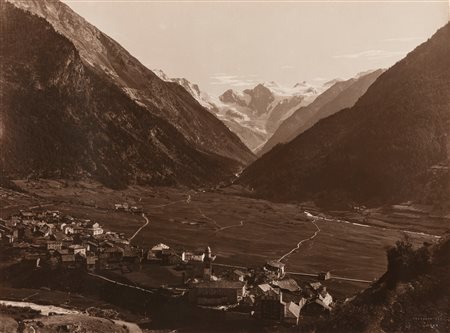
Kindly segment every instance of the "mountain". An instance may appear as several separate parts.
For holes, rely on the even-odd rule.
[[[191,82],[185,78],[171,78],[164,72],[160,69],[154,69],[153,71],[158,77],[164,81],[168,82],[172,82],[177,84],[184,88],[193,98],[197,100],[198,103],[214,114],[218,113],[217,106],[220,102],[218,99],[211,96],[207,93],[199,88],[197,84]]]
[[[283,87],[272,81],[259,84],[251,89],[246,89],[240,92],[230,89],[219,96],[220,104],[216,104],[218,112],[217,115],[229,128],[233,130],[252,151],[258,150],[272,135],[281,123],[297,109],[310,103],[326,88],[322,87],[315,87],[304,82],[297,84],[290,88]]]
[[[245,143],[249,149],[253,151],[261,147],[278,127],[280,123],[294,111],[300,107],[311,103],[315,97],[328,87],[328,83],[320,87],[315,87],[307,84],[306,82],[298,83],[291,88],[283,87],[272,81],[259,84],[251,89],[246,89],[240,92],[230,89],[226,91],[218,97],[212,96],[200,89],[198,85],[191,82],[185,78],[170,78],[166,73],[157,68],[154,72],[164,81],[176,83],[181,86],[197,100],[200,104],[206,108],[219,119]]]
[[[255,162],[243,172],[239,182],[254,188],[256,195],[277,200],[300,200],[313,199],[324,203],[358,201],[372,205],[407,200],[422,200],[434,194],[448,199],[449,191],[448,183],[441,183],[448,178],[448,166],[450,109],[450,26],[448,23],[433,36],[380,76],[354,106],[322,120],[287,144],[277,146]]]
[[[244,115],[225,104],[218,98],[212,96],[200,89],[198,85],[191,82],[185,78],[170,78],[166,73],[159,69],[157,69],[153,72],[158,75],[164,81],[176,83],[182,87],[203,106],[207,109],[226,125],[230,130],[236,134],[249,149],[256,147],[266,140],[266,135],[265,131],[261,130]],[[247,125],[243,125],[243,121],[248,121]]]
[[[382,74],[383,70],[378,70],[362,73],[351,79],[343,81],[330,81],[331,87],[318,96],[312,103],[297,110],[291,116],[284,120],[275,132],[261,149],[256,152],[261,156],[266,153],[279,143],[285,143],[290,141],[311,127],[320,120],[329,116],[345,108],[352,107],[356,102],[367,90],[370,85]]]
[[[112,187],[121,187],[130,182],[171,185],[177,184],[194,185],[219,181],[232,175],[254,157],[241,141],[178,85],[164,82],[134,59],[122,48],[59,2],[42,1],[12,2],[1,1],[0,61],[1,65],[0,164],[4,177],[93,177]]]
[[[57,32],[65,37],[73,44],[85,66],[89,67],[104,79],[117,86],[133,100],[154,115],[164,119],[170,123],[197,149],[216,154],[239,161],[242,164],[246,164],[254,159],[252,154],[231,131],[196,102],[193,98],[177,85],[163,81],[155,74],[143,65],[115,41],[100,31],[81,17],[60,1],[46,0],[32,0],[28,1],[14,0],[6,0],[18,7],[28,11],[46,20]]]

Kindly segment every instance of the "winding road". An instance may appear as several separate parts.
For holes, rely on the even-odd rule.
[[[282,261],[292,254],[298,250],[304,242],[312,240],[319,234],[321,230],[317,224],[316,223],[316,219],[315,219],[310,222],[316,227],[316,230],[312,236],[308,238],[306,238],[298,242],[296,246],[291,250],[279,258],[277,261],[280,262]],[[304,213],[308,215],[309,218],[309,215],[313,216],[307,212]]]
[[[142,230],[148,226],[150,222],[149,218],[143,212],[141,216],[144,218],[145,222],[129,239],[129,242],[131,242]],[[164,207],[178,203],[185,202],[189,204],[191,201],[191,196],[192,195],[188,194],[186,199],[176,201],[161,205],[152,206],[149,208],[160,208]],[[207,217],[206,215],[202,214],[205,217],[213,221],[213,220]],[[216,224],[218,223],[214,221]]]
[[[142,216],[145,220],[144,226],[143,224],[129,239],[130,242],[138,235],[140,231],[146,227],[147,227],[150,222],[150,221],[145,214],[146,213],[142,213]]]

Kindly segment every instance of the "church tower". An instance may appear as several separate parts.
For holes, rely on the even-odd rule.
[[[212,262],[214,259],[213,255],[212,257],[212,252],[210,247],[208,245],[205,250],[205,256],[203,262],[203,279],[206,280],[211,280],[212,272]]]

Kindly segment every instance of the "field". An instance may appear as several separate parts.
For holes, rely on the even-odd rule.
[[[25,189],[30,195],[4,195],[0,214],[4,217],[23,208],[35,207],[40,204],[48,208],[58,209],[68,214],[98,221],[108,230],[122,232],[129,237],[146,223],[142,215],[114,211],[113,204],[126,202],[142,206],[150,223],[140,231],[132,241],[146,249],[162,242],[174,248],[193,249],[210,247],[217,256],[216,263],[247,266],[258,266],[270,259],[278,259],[292,250],[302,241],[300,246],[283,260],[289,272],[315,273],[330,270],[333,275],[355,279],[372,280],[381,276],[386,268],[386,249],[404,236],[404,229],[417,231],[430,230],[438,234],[445,229],[441,220],[434,221],[429,228],[430,222],[402,216],[401,220],[386,216],[379,211],[373,213],[376,219],[365,219],[366,224],[339,222],[337,218],[312,220],[305,217],[304,210],[319,214],[315,207],[307,204],[280,204],[251,198],[232,188],[212,191],[165,188],[147,188],[136,186],[123,191],[114,191],[93,183],[71,183],[60,181],[45,181],[33,182],[17,181],[18,185]],[[409,236],[416,244],[436,240],[434,236],[409,232]],[[361,222],[362,216],[348,213],[343,215],[353,222]],[[355,291],[366,286],[360,283],[351,283]]]

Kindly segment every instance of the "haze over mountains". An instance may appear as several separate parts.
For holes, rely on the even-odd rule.
[[[1,51],[2,75],[1,161],[3,172],[19,177],[33,175],[66,177],[70,176],[91,175],[107,183],[124,184],[130,181],[158,184],[196,184],[219,180],[232,174],[254,159],[253,155],[238,138],[179,85],[165,82],[141,64],[118,44],[75,13],[67,6],[57,1],[15,1],[1,2],[2,18]]]
[[[314,198],[318,201],[358,201],[375,205],[380,203],[414,199],[432,203],[448,197],[448,164],[450,113],[450,26],[448,23],[433,36],[380,76],[354,106],[343,110],[323,120],[287,144],[275,147],[243,172],[240,182],[253,188],[257,195],[276,200],[302,200]]]

